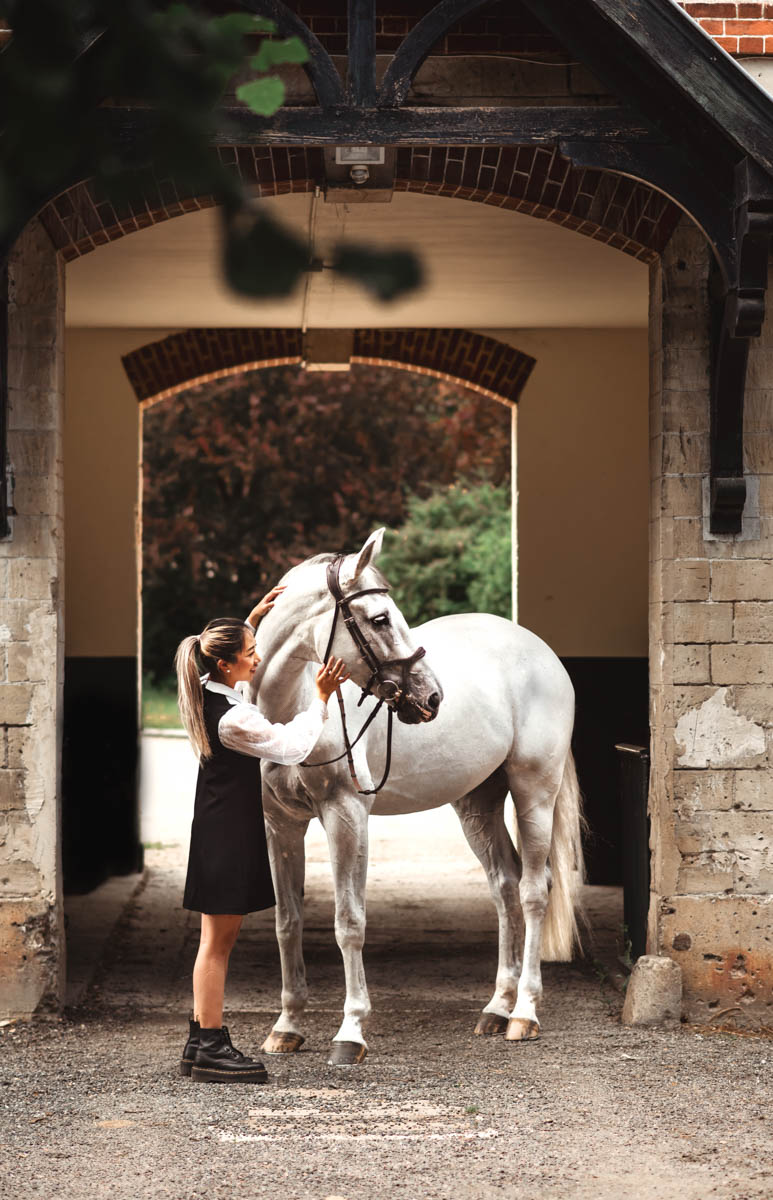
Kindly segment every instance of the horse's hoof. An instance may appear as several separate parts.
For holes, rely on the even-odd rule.
[[[364,1060],[367,1054],[367,1047],[360,1043],[342,1041],[333,1043],[333,1048],[327,1064],[331,1066],[345,1066],[358,1064]]]
[[[534,1040],[540,1039],[540,1027],[538,1022],[529,1019],[517,1018],[510,1018],[505,1035],[505,1040],[519,1042]]]
[[[480,1017],[474,1031],[475,1036],[496,1036],[502,1034],[508,1028],[508,1018],[493,1012],[483,1012]]]
[[[283,1054],[296,1052],[305,1041],[303,1036],[297,1033],[271,1031],[260,1049],[264,1052],[270,1054]]]

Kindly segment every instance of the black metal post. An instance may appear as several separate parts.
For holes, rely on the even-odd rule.
[[[633,961],[646,952],[646,938],[650,883],[650,865],[649,844],[650,824],[648,815],[649,751],[644,747],[627,744],[619,744],[614,747],[618,752],[622,835],[622,858],[624,897],[624,922],[626,929],[626,941],[630,943],[630,954]]]

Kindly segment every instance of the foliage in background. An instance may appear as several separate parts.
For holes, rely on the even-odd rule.
[[[401,527],[407,518],[412,495],[423,499],[461,478],[507,490],[510,465],[510,415],[506,408],[461,388],[407,372],[356,365],[347,373],[303,373],[294,368],[276,368],[198,388],[155,405],[144,413],[143,578],[143,656],[145,669],[156,679],[168,677],[176,643],[217,615],[241,615],[289,568],[314,553],[356,549],[376,526]],[[490,532],[475,529],[480,554],[496,555]],[[476,594],[488,608],[489,590]]]
[[[212,195],[223,208],[225,243],[223,263],[227,280],[238,292],[257,297],[288,294],[309,267],[308,247],[278,223],[251,198],[239,175],[222,162],[213,145],[221,100],[237,76],[248,74],[236,88],[233,102],[267,118],[284,103],[284,86],[274,68],[307,61],[307,50],[299,38],[260,40],[260,35],[276,33],[274,23],[244,11],[212,16],[197,5],[178,3],[165,8],[148,0],[0,0],[0,23],[11,33],[0,56],[0,108],[4,116],[0,145],[0,260],[27,222],[50,199],[84,179],[93,179],[98,201],[108,200],[116,209],[139,197],[154,180],[172,180],[184,195]],[[345,244],[333,250],[331,268],[355,279],[380,299],[389,300],[420,283],[420,269],[414,254],[400,250],[381,251]],[[115,136],[106,102],[135,106],[133,137]]]
[[[484,483],[474,486],[462,483],[436,489],[429,497],[412,496],[408,503],[408,516],[401,530],[387,534],[379,565],[393,584],[395,600],[411,625],[452,613],[483,611],[509,618],[511,614],[511,512],[509,487]]]

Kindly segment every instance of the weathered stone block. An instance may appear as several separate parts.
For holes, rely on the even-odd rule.
[[[694,390],[683,389],[676,391],[668,390],[664,393],[661,406],[663,431],[678,433],[683,430],[700,433],[707,433],[709,429],[709,409],[708,394],[705,388]]]
[[[681,603],[674,604],[674,638],[676,642],[691,643],[713,643],[729,642],[733,640],[733,606],[729,603]]]
[[[51,660],[45,649],[36,643],[28,642],[10,643],[7,649],[8,659],[8,665],[7,678],[9,683],[39,682],[47,679],[50,675]]]
[[[0,769],[0,811],[6,812],[24,808],[24,773],[21,769]]]
[[[730,809],[735,801],[736,785],[736,776],[740,774],[758,774],[754,772],[738,772],[731,770],[677,770],[673,776],[673,795],[681,816],[688,817],[695,811],[724,811]]]
[[[25,756],[34,752],[34,731],[27,726],[9,727],[6,732],[7,744],[7,765],[11,768],[22,768],[26,766]]]
[[[681,688],[673,697],[681,703],[682,712],[676,723],[673,734],[677,755],[675,766],[685,768],[730,767],[755,767],[765,761],[767,746],[764,727],[739,713],[734,706],[732,694],[728,688],[707,689],[697,688]]]
[[[664,599],[671,598],[676,601],[699,601],[708,599],[710,580],[710,567],[708,561],[675,560],[671,566],[670,577],[664,578]]]
[[[727,600],[740,601],[773,600],[773,561],[753,560],[744,560],[712,561],[711,566],[711,598],[718,601]]]
[[[25,555],[29,557],[44,557],[57,558],[62,537],[62,531],[57,517],[47,515],[37,516],[19,515],[13,518],[13,540],[0,542],[0,557],[9,559]]]
[[[15,861],[0,863],[0,897],[29,897],[38,899],[41,888],[40,870],[30,861]]]
[[[12,389],[9,393],[9,429],[19,431],[28,430],[41,432],[47,430],[54,431],[60,429],[61,417],[59,410],[61,399],[58,394],[51,392],[35,392],[28,388]]]
[[[709,647],[704,645],[675,645],[673,652],[673,679],[675,683],[708,683],[710,676]]]
[[[689,432],[668,432],[663,434],[663,474],[668,475],[699,475],[708,468],[709,447],[708,434]]]
[[[660,903],[660,945],[671,948],[680,933],[687,932],[689,943],[681,938],[670,952],[681,966],[684,989],[683,1008],[689,1021],[708,1022],[721,1012],[741,1026],[771,1025],[773,1018],[773,896],[706,897],[672,896]]]
[[[766,683],[773,678],[773,644],[742,644],[744,645],[711,646],[711,678],[714,683],[721,685]]]
[[[773,683],[761,685],[737,685],[732,689],[733,703],[739,713],[760,724],[767,726],[773,725]]]
[[[734,640],[738,642],[754,642],[758,643],[773,642],[773,602],[740,602],[735,605]]]
[[[699,558],[705,556],[706,552],[703,527],[703,521],[702,517],[688,518],[674,518],[673,556],[677,559]]]
[[[30,633],[30,621],[35,610],[38,606],[37,602],[0,598],[0,642],[7,643],[17,640],[28,640]]]
[[[23,725],[28,723],[33,690],[31,685],[17,682],[0,684],[0,722],[7,725]]]
[[[745,469],[751,474],[757,475],[773,471],[773,440],[768,432],[744,432],[744,461]]]
[[[705,852],[703,853],[684,856],[678,875],[678,889],[681,894],[697,895],[730,892],[734,890],[736,857],[732,852],[719,853]]]
[[[56,956],[51,954],[52,939],[54,934],[51,910],[39,901],[0,900],[0,1019],[32,1016],[43,998],[56,984]]]
[[[51,598],[52,584],[52,564],[50,559],[40,559],[23,557],[9,560],[9,573],[11,594],[18,599],[34,600]]]
[[[670,958],[643,955],[636,962],[627,986],[621,1021],[626,1025],[655,1025],[679,1021],[681,1014],[682,988],[682,973],[677,963]]]
[[[752,771],[742,770],[734,772],[734,802],[737,807],[754,811],[773,811],[773,773],[768,769],[760,769]]]
[[[655,485],[652,490],[658,501],[658,510],[674,517],[702,517],[702,480],[700,476],[667,476],[662,479],[660,489]],[[654,512],[653,518],[659,514]]]
[[[51,433],[39,433],[27,430],[9,432],[8,441],[9,460],[12,464],[14,472],[19,475],[27,474],[47,476],[51,474],[58,456],[61,452],[57,438]]]

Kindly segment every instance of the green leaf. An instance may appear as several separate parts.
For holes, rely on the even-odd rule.
[[[263,116],[273,115],[283,104],[285,96],[285,85],[278,77],[270,76],[259,80],[255,80],[239,86],[236,91],[237,97],[256,114]]]
[[[263,41],[258,52],[251,60],[250,64],[256,71],[264,73],[281,64],[292,63],[300,64],[308,61],[309,55],[306,47],[298,37],[291,37],[280,41],[268,40]]]
[[[421,264],[413,252],[402,250],[383,251],[373,250],[366,246],[351,244],[345,244],[336,248],[333,266],[336,271],[357,281],[380,300],[389,301],[417,288],[423,281]]]
[[[215,18],[211,21],[211,25],[217,32],[221,32],[227,35],[261,33],[272,34],[276,32],[276,24],[271,20],[253,14],[243,13],[233,13]]]

